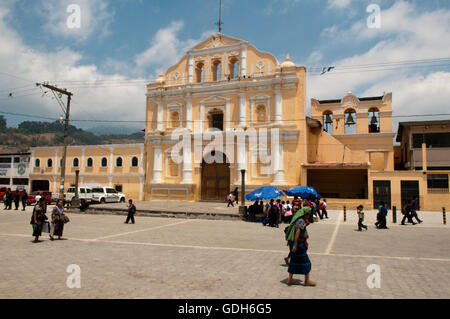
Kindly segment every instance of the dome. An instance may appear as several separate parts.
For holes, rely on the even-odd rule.
[[[289,52],[286,57],[286,60],[281,64],[281,68],[286,68],[293,67],[297,66],[290,60],[290,57]]]
[[[163,72],[161,72],[159,76],[155,81],[155,83],[159,83],[160,84],[164,83],[164,81],[165,81]]]

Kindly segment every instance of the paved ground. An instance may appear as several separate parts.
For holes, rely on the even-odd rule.
[[[310,240],[309,256],[312,262],[312,279],[318,281],[318,286],[314,288],[297,285],[288,287],[285,283],[288,274],[282,258],[287,254],[283,228],[267,228],[260,224],[235,221],[138,217],[136,225],[124,224],[124,216],[72,214],[64,232],[68,240],[51,242],[45,234],[41,243],[33,244],[30,224],[31,206],[26,212],[0,211],[0,298],[266,298],[450,298],[450,229],[442,224],[442,213],[420,212],[424,224],[402,226],[389,224],[389,230],[376,230],[374,226],[375,212],[367,212],[368,232],[356,232],[356,213],[349,210],[346,223],[342,219],[342,212],[329,211],[330,218],[309,226]],[[81,288],[69,289],[66,284],[69,274],[65,271],[70,264],[79,264],[81,271]],[[379,265],[381,273],[381,288],[368,289],[367,278],[372,274],[366,271],[370,264]]]

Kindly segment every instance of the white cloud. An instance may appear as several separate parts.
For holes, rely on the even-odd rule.
[[[114,19],[114,12],[112,8],[108,6],[108,2],[104,0],[42,0],[38,8],[39,15],[46,21],[43,26],[44,31],[49,32],[54,35],[74,39],[75,41],[82,42],[94,35],[101,37],[109,35],[109,27]],[[72,13],[67,11],[68,5],[75,4],[79,6],[81,11],[80,14],[81,28],[69,28],[67,24],[67,20]]]
[[[328,0],[328,7],[331,8],[338,8],[340,9],[348,7],[351,4],[352,0]]]

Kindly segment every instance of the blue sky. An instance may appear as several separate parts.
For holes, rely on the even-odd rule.
[[[163,1],[157,0],[40,0],[32,1],[0,0],[0,73],[0,111],[57,118],[62,114],[56,102],[32,86],[33,82],[49,81],[74,92],[73,119],[106,119],[141,120],[145,112],[144,84],[181,58],[186,50],[216,31],[215,23],[218,19],[218,0]],[[336,66],[353,66],[410,60],[421,60],[450,57],[450,1],[442,0],[412,1],[370,0],[223,0],[223,33],[235,37],[249,41],[259,49],[274,54],[281,63],[288,52],[295,64],[309,67]],[[308,98],[341,98],[350,90],[357,96],[377,95],[392,91],[394,114],[429,114],[446,113],[450,92],[450,70],[448,62],[431,67],[398,68],[394,70],[364,72],[360,70],[348,73],[319,76],[310,73],[307,79]],[[69,15],[66,11],[68,4],[80,4],[82,28],[78,29],[67,29],[66,20]],[[381,29],[369,29],[365,23],[369,15],[365,8],[374,3],[381,7]],[[3,114],[11,126],[29,118]],[[78,127],[92,127],[95,123],[77,122]],[[91,85],[101,80],[109,85]]]

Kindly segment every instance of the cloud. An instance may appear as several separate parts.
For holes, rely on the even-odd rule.
[[[351,4],[352,0],[328,0],[328,8],[337,8],[342,9],[347,7]]]
[[[56,36],[73,39],[78,42],[82,42],[94,35],[101,38],[110,34],[109,27],[114,19],[114,10],[108,5],[108,1],[104,0],[42,0],[37,7],[38,14],[46,21],[42,26],[44,30]],[[73,15],[73,11],[68,11],[69,5],[73,4],[78,5],[80,9],[80,19],[81,23],[80,28],[69,28],[67,22],[69,17]]]

